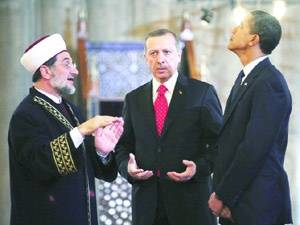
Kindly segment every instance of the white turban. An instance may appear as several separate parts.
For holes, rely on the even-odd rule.
[[[65,42],[60,34],[56,33],[58,34],[49,35],[41,38],[36,41],[27,48],[24,53],[20,60],[21,64],[29,71],[33,73],[44,63],[54,56],[63,51],[66,50],[66,46]]]

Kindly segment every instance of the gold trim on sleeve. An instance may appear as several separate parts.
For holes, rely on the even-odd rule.
[[[51,142],[50,143],[51,148],[53,157],[54,160],[58,171],[61,175],[66,175],[72,173],[77,172],[77,169],[72,158],[72,157],[69,145],[67,139],[67,134],[65,133],[60,136]]]

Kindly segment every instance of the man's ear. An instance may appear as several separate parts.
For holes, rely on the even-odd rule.
[[[41,67],[39,68],[42,78],[49,80],[51,77],[51,71],[49,67],[45,65],[41,65],[43,66],[39,66]]]
[[[253,34],[253,38],[252,36],[250,43],[249,41],[249,46],[252,46],[260,44],[259,43],[259,41],[260,39],[258,34]]]
[[[177,52],[179,59],[179,61],[181,61],[182,53],[181,51],[177,50],[179,52]]]

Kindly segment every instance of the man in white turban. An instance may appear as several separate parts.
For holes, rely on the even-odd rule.
[[[123,131],[123,122],[121,118],[106,116],[96,116],[84,122],[78,108],[64,98],[62,94],[71,94],[75,93],[74,79],[78,76],[78,72],[67,49],[64,41],[60,34],[53,34],[41,38],[29,46],[21,58],[21,64],[33,74],[33,85],[30,89],[29,95],[24,98],[15,111],[11,118],[8,137],[9,147],[11,194],[11,225],[97,225],[97,211],[94,178],[98,178],[113,182],[117,175],[113,149]]]

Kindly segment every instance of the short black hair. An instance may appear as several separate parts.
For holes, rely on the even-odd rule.
[[[146,41],[151,37],[156,37],[163,36],[167,34],[171,34],[173,36],[176,43],[177,45],[177,38],[176,34],[172,31],[168,29],[164,28],[160,28],[162,29],[158,29],[151,32],[147,34],[147,36],[145,38],[145,50],[146,48]]]
[[[278,20],[273,16],[266,12],[259,10],[255,10],[251,12],[250,13],[252,17],[252,18],[250,22],[250,29],[252,34],[258,34],[260,39],[259,44],[261,49],[264,54],[271,54],[278,44],[281,38],[282,32],[281,26]]]
[[[146,42],[149,37],[153,37],[162,36],[166,34],[170,34],[174,37],[175,41],[177,38],[176,34],[172,31],[168,29],[163,28],[159,29],[153,31],[149,33],[148,34],[145,39]]]
[[[32,81],[35,82],[36,82],[41,79],[40,66],[35,72],[32,77]],[[53,65],[57,60],[57,56],[56,58],[57,55],[55,55],[44,63],[41,65],[45,65],[49,67]]]

